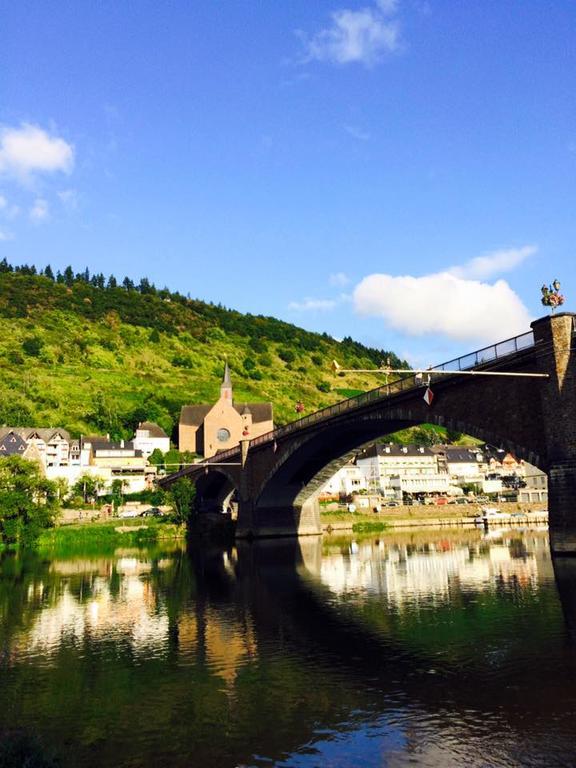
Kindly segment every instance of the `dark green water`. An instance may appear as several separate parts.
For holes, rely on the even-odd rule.
[[[484,538],[481,532],[418,532],[352,540],[347,538],[259,544],[200,551],[127,550],[106,554],[3,557],[0,561],[0,739],[35,735],[44,754],[55,755],[63,766],[133,767],[192,766],[473,766],[576,766],[576,646],[569,629],[576,608],[574,562],[556,563],[556,579],[544,532],[505,533]]]

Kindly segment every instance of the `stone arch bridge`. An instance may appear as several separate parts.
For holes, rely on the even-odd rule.
[[[435,397],[430,406],[424,401],[422,383],[413,375],[336,404],[238,446],[161,479],[161,485],[166,488],[183,476],[195,482],[200,509],[221,509],[235,491],[238,502],[237,537],[251,537],[317,534],[321,531],[317,493],[328,478],[362,446],[397,430],[423,423],[440,425],[503,447],[548,473],[550,526],[553,550],[576,553],[576,354],[573,346],[576,335],[576,313],[562,313],[535,320],[530,332],[483,349],[429,370]],[[473,376],[459,371],[531,373],[547,374],[543,377],[513,376]],[[434,375],[438,370],[456,371],[452,374]]]

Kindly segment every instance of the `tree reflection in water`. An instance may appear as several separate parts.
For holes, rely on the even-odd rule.
[[[485,540],[480,532],[424,533],[360,539],[294,540],[179,550],[129,550],[85,557],[4,556],[0,566],[0,646],[1,650],[0,731],[18,726],[39,733],[67,766],[284,764],[310,766],[331,760],[335,765],[386,764],[387,757],[424,765],[449,765],[465,758],[468,765],[560,764],[572,758],[575,707],[568,681],[575,672],[574,646],[569,645],[544,534],[504,534]]]

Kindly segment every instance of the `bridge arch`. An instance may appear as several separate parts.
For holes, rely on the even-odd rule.
[[[199,513],[206,512],[224,512],[230,504],[231,499],[238,491],[238,486],[236,480],[229,471],[219,468],[207,468],[194,478],[192,478],[196,488],[196,496],[195,503],[196,509]]]
[[[383,408],[381,412],[372,412],[344,430],[335,425],[327,429],[318,430],[293,443],[275,463],[264,481],[256,502],[256,509],[267,510],[292,506],[298,510],[310,504],[330,477],[364,447],[376,440],[403,429],[429,423],[464,433],[506,448],[520,458],[535,463],[540,460],[531,449],[494,433],[477,424],[437,413],[423,414],[417,418],[412,408],[397,407],[392,409]]]

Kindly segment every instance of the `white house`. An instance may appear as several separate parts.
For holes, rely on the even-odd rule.
[[[437,456],[429,447],[391,444],[374,444],[357,455],[356,463],[365,476],[368,490],[380,493],[385,496],[397,496],[404,492],[412,494],[449,493],[450,477],[446,471],[439,471]]]
[[[158,424],[146,421],[139,424],[132,442],[135,449],[141,451],[144,457],[148,458],[155,449],[159,449],[163,454],[170,450],[170,439]]]
[[[359,491],[367,488],[365,476],[359,467],[352,464],[348,464],[339,469],[332,477],[322,488],[320,492],[320,496],[324,495],[333,496],[348,496]]]

